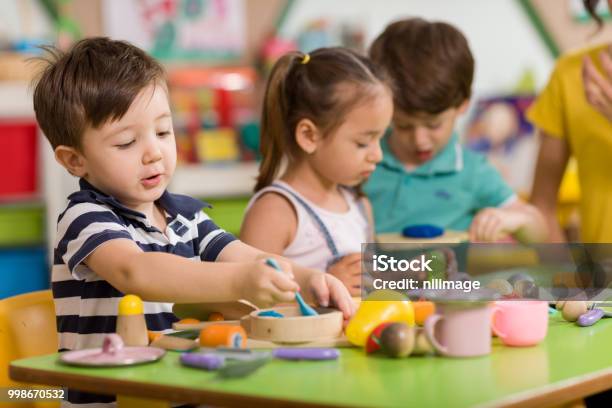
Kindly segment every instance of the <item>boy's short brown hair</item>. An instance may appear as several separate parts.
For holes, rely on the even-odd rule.
[[[127,112],[132,102],[141,91],[148,86],[164,79],[164,70],[158,62],[136,46],[123,41],[117,41],[102,37],[80,39],[66,54],[54,48],[45,48],[49,55],[43,60],[46,64],[36,83],[33,98],[34,108],[39,125],[54,149],[58,146],[63,145],[80,149],[83,133],[88,126],[96,128],[110,120],[118,120]]]
[[[383,67],[395,82],[394,97],[395,108],[407,114],[416,114],[420,113],[437,114],[452,107],[456,107],[470,97],[474,70],[474,60],[466,39],[460,31],[451,25],[443,22],[431,22],[418,18],[411,18],[392,23],[379,35],[370,48],[370,55],[373,61]]]

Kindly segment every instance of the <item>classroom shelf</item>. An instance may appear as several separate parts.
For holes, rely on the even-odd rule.
[[[177,166],[173,179],[169,187],[169,191],[179,194],[183,194],[204,199],[211,198],[236,197],[251,195],[255,183],[255,179],[258,173],[258,163],[255,162],[251,163],[238,163]]]
[[[45,209],[41,202],[23,202],[21,203],[16,203],[0,205],[0,248],[5,247],[20,247],[26,245],[42,245],[45,240]]]
[[[34,114],[32,96],[28,86],[30,86],[29,82],[23,81],[0,81],[0,117],[5,118],[33,118]]]

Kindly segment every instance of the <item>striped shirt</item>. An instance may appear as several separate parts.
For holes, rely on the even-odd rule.
[[[166,191],[157,202],[165,212],[167,225],[164,233],[152,225],[145,215],[124,206],[116,199],[98,190],[86,181],[80,179],[80,190],[70,195],[68,206],[58,218],[52,273],[52,288],[56,313],[59,345],[60,351],[100,347],[105,334],[115,332],[119,300],[124,294],[98,275],[83,262],[98,246],[112,239],[131,239],[145,252],[164,252],[199,261],[214,261],[225,246],[236,239],[219,227],[201,210],[208,204],[186,196],[171,194]],[[177,319],[172,312],[172,303],[144,302],[145,317],[148,330],[157,331],[168,330]],[[68,401],[77,403],[112,402],[113,397],[68,391]]]

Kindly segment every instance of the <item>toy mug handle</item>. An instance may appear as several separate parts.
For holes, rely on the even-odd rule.
[[[102,352],[105,354],[115,354],[119,351],[124,347],[124,343],[122,339],[118,334],[114,333],[110,333],[104,337],[102,348]]]
[[[433,314],[426,319],[424,326],[426,336],[429,341],[436,350],[440,353],[444,355],[448,355],[448,348],[439,343],[435,337],[435,327],[439,322],[440,320],[444,319],[444,316],[437,314]]]
[[[491,327],[496,336],[503,340],[507,337],[507,333],[506,333],[498,328],[495,323],[496,321],[496,316],[499,314],[503,314],[504,312],[502,308],[498,306],[493,306],[492,308],[493,310],[491,318]]]

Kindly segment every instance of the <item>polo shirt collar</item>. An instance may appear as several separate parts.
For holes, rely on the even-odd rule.
[[[459,141],[458,135],[454,133],[446,146],[432,159],[422,165],[417,167],[411,171],[407,171],[404,166],[393,154],[388,143],[388,136],[383,139],[381,143],[381,147],[383,152],[383,159],[381,164],[393,170],[399,171],[416,175],[428,176],[438,174],[445,174],[457,172],[463,170],[463,147]]]
[[[83,202],[96,202],[108,205],[116,211],[125,215],[147,220],[146,216],[139,212],[126,207],[115,198],[99,190],[86,180],[82,178],[79,181],[80,190],[70,195],[68,199],[72,201]],[[171,194],[166,190],[156,202],[173,218],[182,215],[183,217],[190,218],[204,207],[210,208],[211,205],[202,201],[183,195]]]

